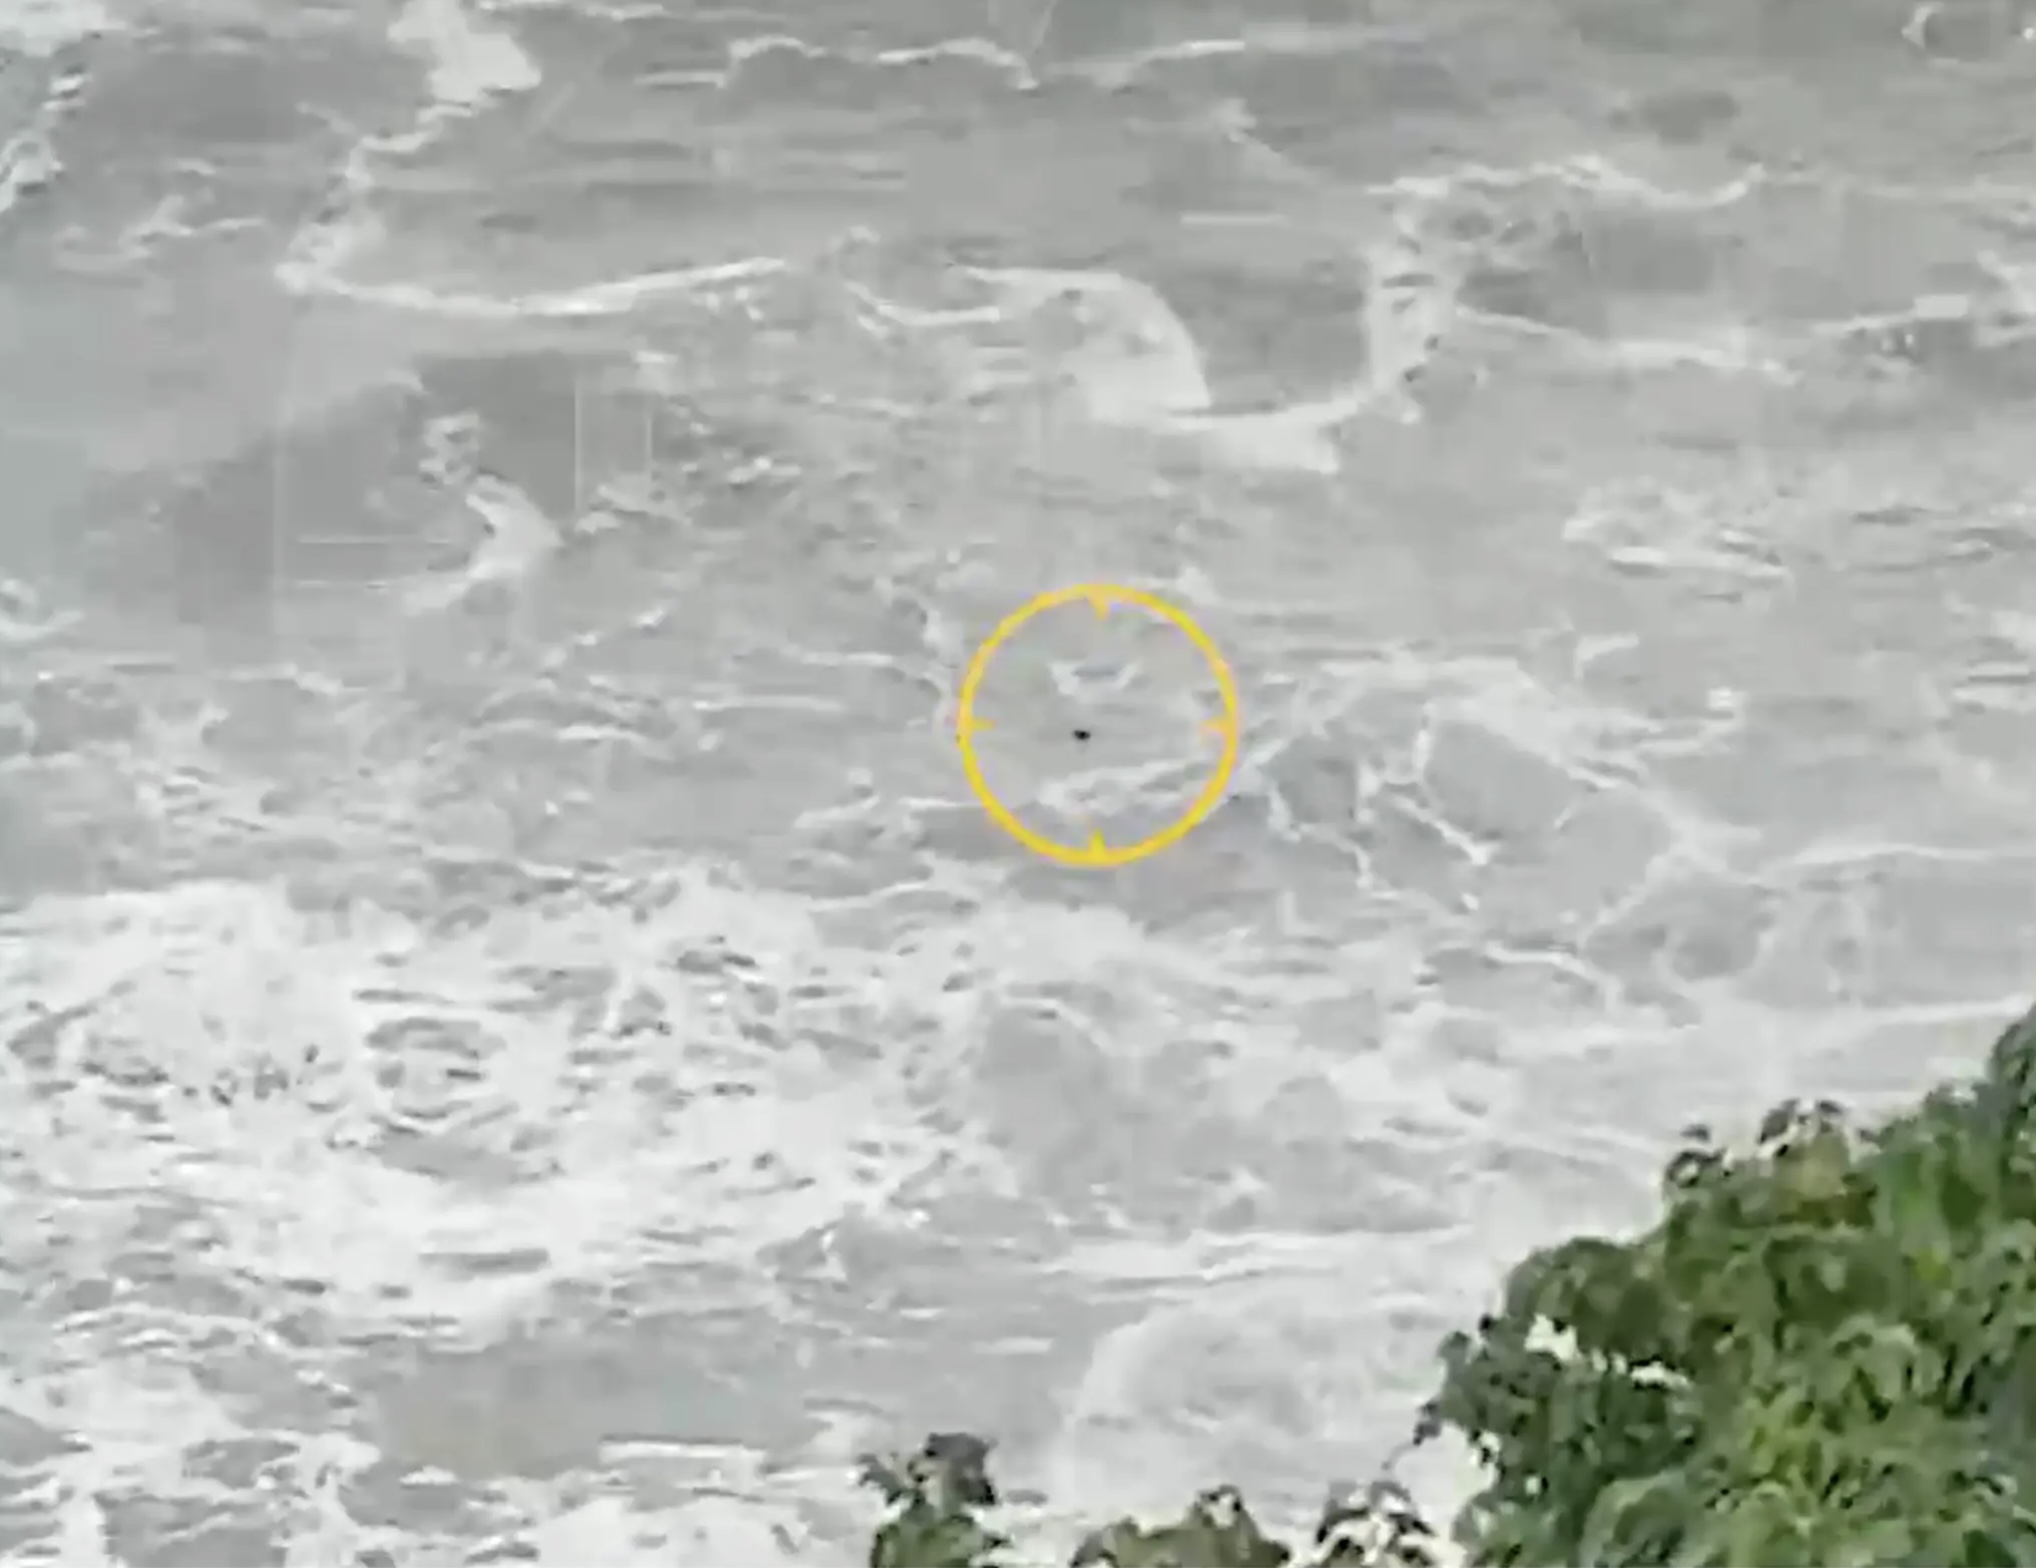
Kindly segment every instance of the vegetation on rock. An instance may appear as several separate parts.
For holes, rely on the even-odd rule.
[[[1532,1254],[1510,1272],[1497,1310],[1442,1346],[1442,1378],[1414,1437],[1461,1433],[1483,1464],[1486,1482],[1451,1521],[1452,1556],[1491,1568],[1556,1568],[1577,1563],[1685,1568],[1756,1564],[1959,1568],[2036,1563],[2036,1009],[1999,1037],[1977,1082],[1939,1091],[1882,1125],[1858,1128],[1834,1105],[1783,1104],[1765,1118],[1751,1147],[1733,1152],[1696,1127],[1662,1172],[1663,1217],[1630,1241],[1583,1237]],[[1330,1503],[1312,1539],[1294,1548],[1268,1539],[1234,1489],[1208,1491],[1170,1525],[1117,1522],[1091,1534],[1072,1562],[1104,1568],[1413,1568],[1441,1561],[1440,1539],[1390,1479]],[[998,1503],[982,1439],[948,1433],[910,1454],[865,1463],[889,1510],[868,1554],[870,1568],[1018,1568],[1011,1542],[990,1524]]]

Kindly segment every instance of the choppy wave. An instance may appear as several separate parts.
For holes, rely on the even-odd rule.
[[[1879,4],[1776,38],[1752,10],[1397,9],[1336,30],[1270,11],[1018,8],[959,38],[945,6],[801,16],[421,0],[371,17],[9,12],[11,166],[34,173],[5,233],[34,263],[7,303],[28,349],[83,342],[10,397],[6,460],[41,523],[0,547],[0,1092],[6,1099],[0,1541],[21,1562],[825,1560],[853,1550],[848,1451],[929,1424],[992,1427],[1068,1508],[1158,1505],[1223,1472],[1296,1509],[1396,1447],[1436,1339],[1537,1239],[1645,1215],[1654,1150],[1692,1115],[1739,1116],[1788,1091],[1890,1096],[1960,1069],[2026,978],[2036,649],[2022,597],[2035,189],[2014,180],[2030,59],[2013,30]],[[1023,859],[967,797],[947,729],[972,641],[1039,588],[1135,581],[1190,605],[1237,664],[1248,719],[1233,796],[1182,849],[1100,880]],[[199,69],[290,84],[287,99],[144,146],[127,120]],[[1045,707],[1012,715],[1031,778],[1067,770]],[[1082,781],[1092,797],[1174,780],[1181,762],[1149,757]]]

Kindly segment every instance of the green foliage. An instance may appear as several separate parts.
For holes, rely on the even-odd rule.
[[[883,1496],[890,1513],[873,1542],[868,1559],[869,1568],[992,1568],[1002,1562],[1008,1539],[980,1523],[979,1510],[995,1507],[1000,1499],[988,1472],[989,1444],[970,1434],[934,1434],[912,1455],[864,1458],[862,1481]]]
[[[1404,1492],[1386,1481],[1359,1498],[1332,1498],[1324,1509],[1305,1559],[1267,1536],[1233,1487],[1206,1491],[1173,1523],[1150,1528],[1124,1519],[1086,1536],[1070,1559],[1070,1568],[1435,1568],[1434,1537]],[[984,1525],[978,1514],[999,1501],[987,1470],[988,1444],[968,1434],[935,1434],[916,1453],[864,1460],[863,1481],[884,1495],[890,1514],[875,1536],[868,1558],[869,1568],[1008,1568],[1009,1539]]]
[[[1333,1498],[1325,1507],[1311,1539],[1308,1555],[1297,1563],[1295,1551],[1266,1537],[1237,1492],[1228,1486],[1203,1493],[1172,1525],[1148,1529],[1125,1519],[1092,1534],[1077,1549],[1070,1568],[1289,1568],[1433,1568],[1437,1561],[1432,1532],[1401,1490],[1382,1482],[1361,1500]]]
[[[1530,1255],[1510,1273],[1497,1310],[1443,1345],[1443,1381],[1415,1436],[1461,1433],[1485,1466],[1485,1484],[1454,1519],[1455,1542],[1481,1568],[1549,1568],[1576,1563],[1681,1568],[1790,1563],[1978,1568],[2036,1561],[2036,1010],[2001,1035],[1977,1084],[1938,1091],[1887,1124],[1861,1130],[1830,1104],[1785,1104],[1767,1115],[1750,1149],[1733,1154],[1695,1127],[1663,1171],[1664,1215],[1650,1232],[1627,1241],[1583,1237]],[[1124,1520],[1092,1533],[1073,1558],[1077,1568],[1415,1568],[1436,1562],[1436,1537],[1391,1482],[1330,1506],[1304,1552],[1269,1540],[1233,1489],[1206,1492],[1174,1523],[1152,1528]],[[1009,1543],[977,1520],[994,1501],[982,1442],[950,1436],[868,1473],[893,1506],[869,1558],[872,1568],[1002,1568]]]

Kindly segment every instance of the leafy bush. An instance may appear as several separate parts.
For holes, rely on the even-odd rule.
[[[2036,1009],[2000,1036],[1977,1083],[1939,1090],[1893,1121],[1861,1130],[1831,1104],[1778,1106],[1747,1150],[1732,1153],[1695,1127],[1663,1171],[1664,1215],[1651,1231],[1625,1242],[1587,1236],[1534,1253],[1510,1272],[1497,1311],[1442,1346],[1443,1383],[1422,1414],[1416,1441],[1460,1432],[1485,1466],[1485,1483],[1453,1519],[1452,1538],[1466,1562],[1491,1568],[1558,1568],[1562,1565],[1926,1565],[1959,1568],[2036,1563]],[[1390,1479],[1329,1505],[1313,1538],[1299,1551],[1268,1539],[1234,1489],[1205,1492],[1175,1523],[1152,1528],[1121,1520],[1090,1535],[1072,1562],[1102,1568],[1415,1568],[1438,1561],[1438,1537]],[[983,1440],[949,1433],[911,1454],[866,1462],[865,1478],[890,1504],[868,1558],[871,1568],[1005,1568],[1012,1544],[982,1520],[997,1504]]]

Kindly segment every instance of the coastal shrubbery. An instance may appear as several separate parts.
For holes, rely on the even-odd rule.
[[[1484,1464],[1484,1484],[1438,1532],[1389,1479],[1331,1500],[1313,1537],[1288,1545],[1269,1539],[1232,1488],[1209,1490],[1169,1524],[1113,1523],[1090,1534],[1072,1561],[1115,1568],[1406,1568],[1452,1559],[1478,1565],[1721,1568],[1747,1564],[1908,1565],[1955,1568],[2036,1563],[2036,1009],[1999,1037],[1977,1082],[1936,1092],[1893,1120],[1861,1128],[1833,1104],[1786,1104],[1769,1113],[1749,1147],[1732,1151],[1694,1128],[1662,1171],[1663,1214],[1652,1230],[1625,1242],[1586,1236],[1531,1254],[1510,1272],[1495,1311],[1442,1346],[1440,1386],[1422,1414],[1416,1442],[1456,1431]],[[912,1452],[866,1462],[865,1480],[884,1495],[888,1513],[868,1552],[872,1568],[1016,1568],[1024,1561],[1001,1532],[987,1444],[968,1434],[941,1434]]]

